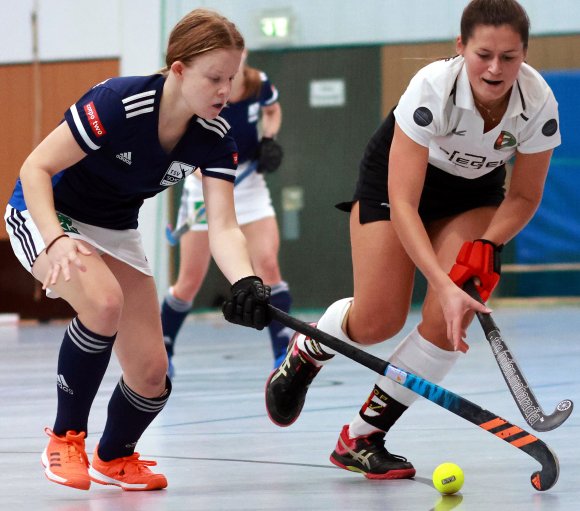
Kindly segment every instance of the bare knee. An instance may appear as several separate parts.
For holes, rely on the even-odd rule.
[[[123,294],[120,288],[111,287],[113,288],[98,291],[92,296],[88,298],[78,312],[81,319],[86,326],[100,333],[104,333],[109,332],[113,333],[117,331],[120,320],[122,314],[124,301]]]
[[[147,398],[160,397],[166,386],[166,377],[168,366],[167,357],[158,357],[155,360],[151,359],[138,373],[133,375],[127,373],[124,377],[126,382],[132,382],[128,385],[140,395]]]
[[[146,389],[146,397],[156,397],[164,390],[168,365],[166,359],[162,362],[155,362],[148,368],[144,375],[142,384]]]
[[[363,345],[371,345],[379,343],[389,339],[393,337],[400,332],[405,324],[406,317],[399,317],[385,318],[385,320],[374,320],[353,321],[349,316],[347,327],[349,338]]]
[[[277,256],[275,253],[265,254],[253,262],[257,273],[266,283],[271,284],[278,283],[281,279]]]

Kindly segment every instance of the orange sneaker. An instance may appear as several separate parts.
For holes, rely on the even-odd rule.
[[[157,465],[156,461],[143,460],[139,459],[140,454],[136,452],[130,456],[119,458],[109,461],[102,461],[98,455],[98,444],[94,451],[93,460],[89,472],[90,479],[97,483],[107,485],[115,485],[120,487],[126,491],[142,491],[164,489],[167,485],[166,477],[162,474],[153,473],[148,467]]]
[[[45,468],[45,474],[48,479],[59,484],[83,490],[89,490],[91,482],[88,473],[89,462],[85,450],[85,442],[86,432],[67,431],[64,436],[57,436],[51,429],[47,427],[44,432],[50,437],[49,443],[42,454],[41,459],[42,463]]]

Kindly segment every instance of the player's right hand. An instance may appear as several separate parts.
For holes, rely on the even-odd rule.
[[[49,262],[49,268],[44,279],[42,289],[45,289],[56,284],[61,273],[65,281],[69,281],[71,277],[70,270],[71,263],[81,271],[86,271],[86,268],[79,257],[79,253],[85,255],[91,255],[92,252],[83,244],[79,241],[64,235],[50,246],[50,250],[46,251]]]
[[[467,328],[476,312],[487,313],[493,312],[487,306],[472,298],[465,292],[450,281],[448,286],[438,292],[447,330],[447,337],[451,342],[454,350],[466,353],[469,347],[465,341],[467,334]]]

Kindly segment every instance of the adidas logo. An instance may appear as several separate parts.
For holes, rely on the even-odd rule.
[[[132,153],[130,152],[126,152],[124,153],[120,153],[116,155],[116,158],[120,159],[120,160],[129,165],[133,164],[132,163],[131,156]]]
[[[57,375],[57,386],[63,391],[72,395],[74,394],[73,390],[70,388],[62,374],[58,374],[60,375]]]
[[[61,465],[61,461],[60,452],[56,451],[54,452],[50,452],[49,455],[50,456],[49,461],[49,466],[52,467],[60,467]]]

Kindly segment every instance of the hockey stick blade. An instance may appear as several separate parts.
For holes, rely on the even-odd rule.
[[[168,243],[172,246],[177,245],[182,235],[189,231],[191,225],[191,221],[186,221],[185,223],[173,230],[171,224],[167,225],[165,232]]]
[[[527,423],[536,431],[545,432],[555,429],[568,419],[573,410],[573,402],[569,399],[565,399],[559,402],[551,415],[546,415],[542,409],[513,355],[501,335],[498,327],[490,314],[476,313],[500,370],[517,406]],[[470,280],[464,286],[464,290],[473,298],[483,303],[474,283]]]
[[[166,239],[170,245],[170,246],[174,246],[177,244],[178,240],[174,237],[173,232],[173,228],[171,224],[167,224],[165,231]]]
[[[323,344],[362,365],[388,378],[456,415],[472,423],[526,453],[540,463],[542,468],[531,475],[531,483],[536,490],[543,491],[550,489],[557,481],[559,474],[559,464],[555,453],[541,440],[493,413],[458,395],[416,375],[399,368],[373,355],[344,342],[270,305],[271,317],[286,326]]]

